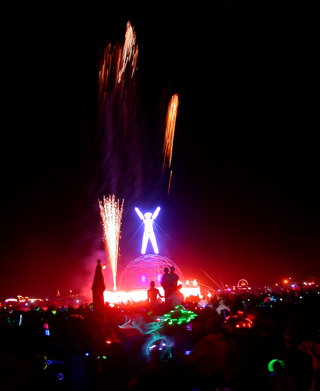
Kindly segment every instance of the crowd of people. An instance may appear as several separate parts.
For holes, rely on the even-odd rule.
[[[270,390],[315,391],[320,389],[320,289],[293,291],[251,293],[245,292],[215,294],[210,299],[187,298],[175,309],[173,297],[180,292],[176,282],[170,285],[170,278],[175,279],[173,269],[162,281],[165,293],[164,302],[158,302],[160,291],[152,283],[145,302],[115,305],[106,302],[102,311],[96,311],[91,303],[77,307],[63,307],[33,308],[26,311],[20,311],[13,308],[2,308],[0,315],[0,384],[2,390],[108,390],[141,391],[146,390],[227,391]],[[167,322],[171,315],[178,317],[179,308],[183,308],[179,322]]]

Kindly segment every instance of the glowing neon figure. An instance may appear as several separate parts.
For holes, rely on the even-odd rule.
[[[155,254],[159,254],[159,252],[154,232],[153,227],[154,220],[156,219],[160,211],[160,207],[157,207],[153,214],[149,212],[148,212],[143,215],[140,210],[136,207],[135,210],[138,215],[143,222],[144,224],[144,231],[142,243],[141,254],[145,254],[148,242],[150,238],[150,240],[154,250]]]

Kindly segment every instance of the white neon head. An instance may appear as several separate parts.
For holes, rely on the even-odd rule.
[[[143,221],[144,225],[144,231],[142,243],[141,254],[145,254],[146,252],[146,248],[149,241],[150,240],[154,250],[155,254],[158,254],[159,252],[154,232],[153,228],[153,224],[160,211],[160,207],[156,207],[158,208],[153,212],[155,213],[148,212],[143,215],[140,210],[136,207],[135,210],[141,220]]]

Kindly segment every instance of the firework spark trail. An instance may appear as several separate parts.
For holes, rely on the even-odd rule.
[[[173,143],[177,113],[179,101],[178,94],[176,94],[171,97],[168,107],[166,119],[166,127],[164,140],[163,151],[164,156],[163,167],[163,173],[167,163],[169,168],[171,167],[173,144]]]
[[[103,60],[101,67],[99,71],[99,94],[100,110],[103,109],[111,90],[113,88],[111,80],[112,80],[112,75],[114,72],[118,73],[118,69],[117,71],[119,61],[116,60],[119,58],[119,51],[121,50],[118,44],[114,49],[109,43],[105,48]],[[116,71],[113,69],[116,68]]]
[[[100,214],[102,219],[103,229],[103,237],[106,251],[108,255],[112,273],[113,278],[114,290],[116,290],[117,265],[119,245],[121,221],[122,220],[123,206],[124,201],[122,201],[121,207],[119,201],[115,201],[115,196],[109,195],[109,198],[103,197],[103,201],[99,200]]]
[[[125,40],[123,47],[118,44],[113,48],[110,43],[106,46],[102,63],[99,73],[99,95],[100,109],[103,108],[112,90],[117,89],[117,84],[123,81],[127,66],[130,62],[131,68],[131,79],[133,76],[136,69],[138,53],[138,45],[136,45],[136,33],[128,20],[126,29]]]
[[[172,169],[170,172],[169,182],[168,186],[167,195],[169,195],[170,190],[171,186],[172,174]]]
[[[135,72],[138,53],[138,51],[137,47],[135,43],[136,39],[136,34],[134,30],[129,21],[127,23],[127,27],[125,37],[125,41],[121,54],[120,70],[118,72],[118,83],[122,82],[121,81],[121,78],[124,72],[129,61],[131,61],[132,71],[131,78]]]

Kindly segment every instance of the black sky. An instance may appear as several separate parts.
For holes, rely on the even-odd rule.
[[[3,72],[2,163],[0,277],[0,299],[15,295],[54,295],[57,290],[79,289],[90,286],[97,256],[103,256],[101,227],[97,199],[103,197],[95,189],[96,172],[101,163],[95,142],[97,129],[97,72],[105,43],[123,43],[126,25],[129,19],[136,32],[139,51],[136,79],[138,109],[137,131],[144,135],[139,152],[147,166],[143,168],[143,180],[138,192],[126,185],[122,231],[120,273],[128,262],[139,255],[141,232],[133,207],[138,205],[143,212],[162,205],[158,219],[160,251],[177,263],[186,275],[210,283],[199,267],[203,268],[217,280],[234,285],[242,277],[254,284],[273,283],[289,276],[298,281],[319,274],[319,169],[317,101],[315,97],[319,86],[316,47],[316,31],[312,9],[295,5],[219,2],[209,9],[196,7],[169,12],[164,8],[155,13],[150,11],[97,8],[35,10],[27,7],[23,10],[8,12],[8,27],[3,46]],[[161,161],[164,126],[167,105],[173,93],[179,93],[180,100],[173,151],[171,194],[166,195],[166,183],[154,169]]]

